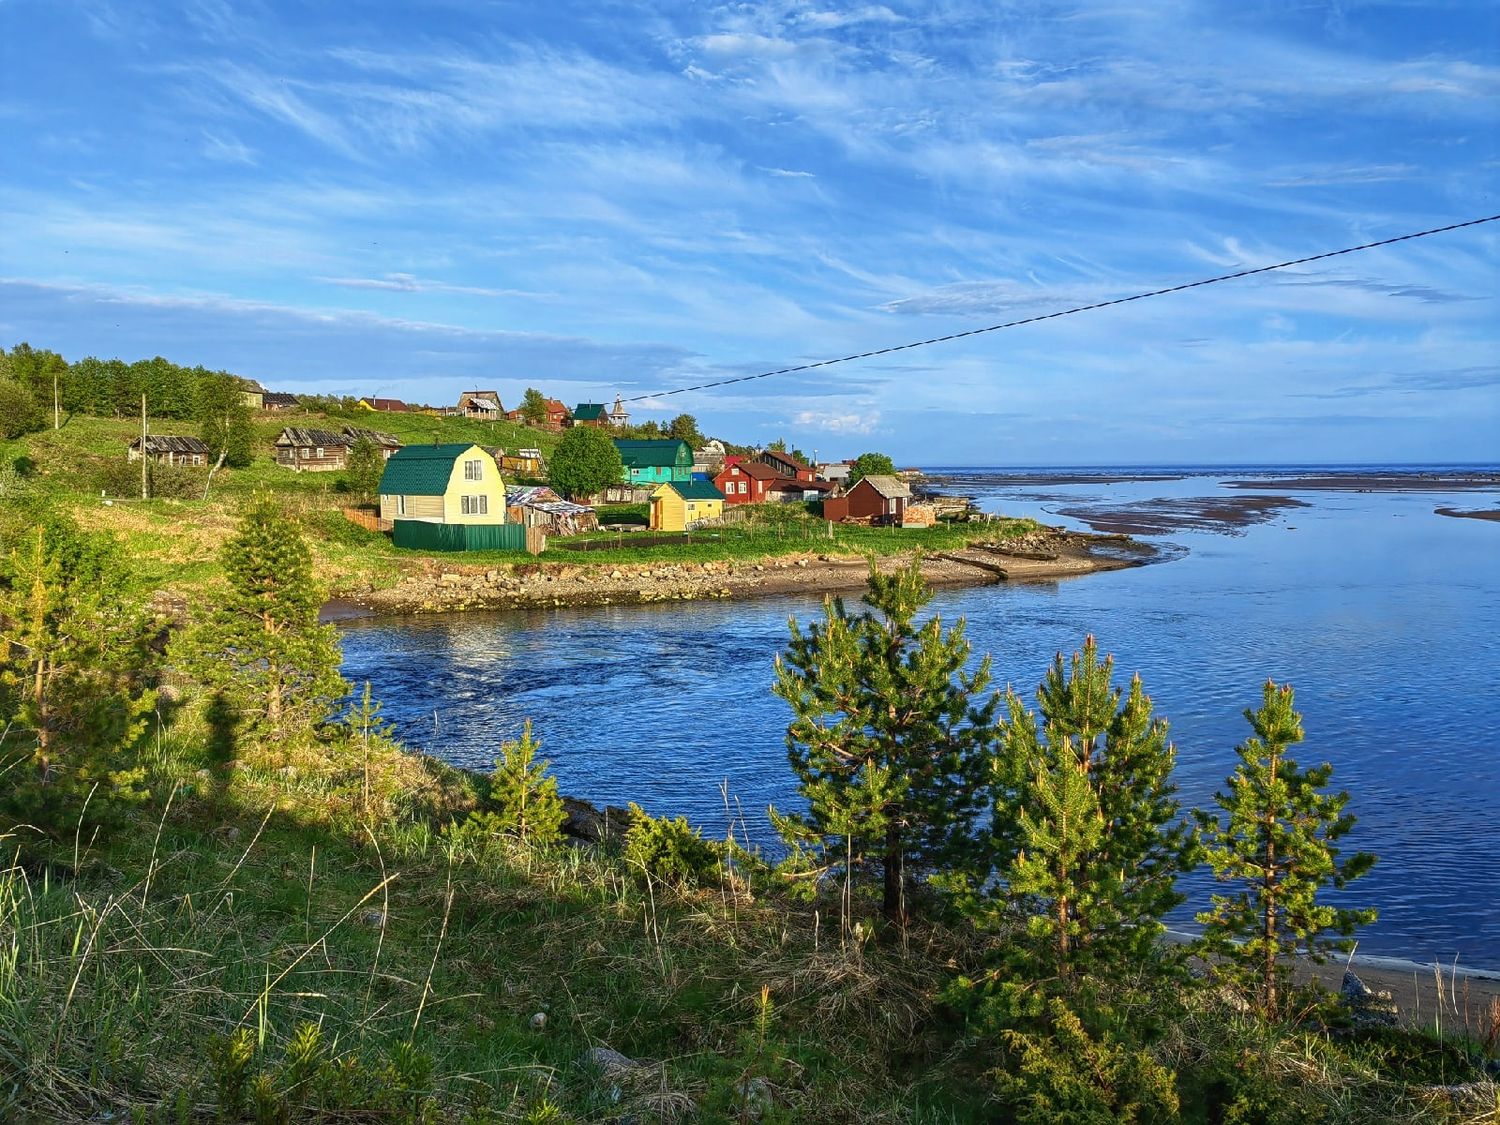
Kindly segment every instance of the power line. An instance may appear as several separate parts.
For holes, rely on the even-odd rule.
[[[623,401],[637,402],[806,371],[914,349],[980,335],[1229,281],[1458,230],[1500,220],[1497,214],[1277,263],[1103,301],[936,337],[854,354],[742,376],[717,380],[629,398]]]

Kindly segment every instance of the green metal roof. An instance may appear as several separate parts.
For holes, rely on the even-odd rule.
[[[724,500],[725,496],[711,481],[692,480],[686,481],[668,482],[666,486],[670,487],[676,491],[683,499],[696,501],[709,500]]]
[[[606,406],[600,403],[579,403],[573,413],[574,421],[596,421],[603,420],[607,415]]]
[[[670,439],[613,439],[626,468],[670,467],[692,464],[692,452],[687,442]]]
[[[407,446],[394,453],[386,463],[379,487],[380,493],[386,495],[443,495],[447,489],[455,461],[470,450],[474,450],[482,456],[489,456],[472,443],[445,443]]]

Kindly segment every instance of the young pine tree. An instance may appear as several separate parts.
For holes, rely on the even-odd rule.
[[[1357,926],[1375,921],[1375,909],[1338,908],[1317,902],[1321,889],[1339,889],[1367,872],[1376,860],[1370,853],[1357,853],[1341,860],[1335,842],[1349,831],[1356,819],[1344,811],[1350,794],[1323,792],[1333,772],[1329,764],[1303,770],[1285,752],[1305,737],[1291,687],[1266,682],[1261,709],[1244,713],[1255,733],[1236,749],[1241,761],[1228,780],[1229,793],[1216,793],[1215,802],[1227,817],[1198,812],[1210,863],[1219,881],[1243,885],[1238,893],[1212,896],[1213,909],[1197,916],[1205,928],[1199,949],[1210,955],[1217,974],[1253,994],[1263,1015],[1274,1019],[1286,1012],[1291,955],[1300,948],[1320,963],[1329,947],[1344,947]]]
[[[1012,692],[995,772],[993,841],[1002,905],[1025,916],[1032,942],[1019,946],[1030,970],[1072,979],[1094,968],[1156,963],[1163,916],[1184,899],[1175,888],[1176,877],[1193,865],[1195,844],[1188,827],[1177,819],[1179,806],[1170,778],[1175,759],[1165,720],[1155,718],[1137,675],[1126,694],[1112,685],[1113,658],[1101,659],[1092,636],[1066,666],[1060,653],[1038,691],[1041,725]]]
[[[72,824],[86,800],[95,816],[104,816],[144,796],[144,774],[133,752],[156,702],[148,642],[153,626],[147,614],[126,595],[126,573],[112,545],[101,536],[86,536],[59,520],[47,518],[19,537],[16,547],[0,561],[0,732],[9,728],[9,737],[0,752],[9,751],[18,736],[31,739],[31,768],[8,777],[8,798],[27,819],[54,830]]]
[[[246,721],[275,739],[328,717],[348,688],[339,674],[341,656],[334,628],[317,623],[322,594],[313,576],[311,554],[294,520],[284,514],[276,500],[265,494],[255,496],[243,514],[236,534],[225,544],[221,556],[229,586],[212,615],[181,638],[173,655],[214,691],[221,692]]]
[[[990,679],[987,657],[971,675],[963,672],[971,653],[962,621],[946,633],[938,617],[917,626],[914,616],[932,598],[917,562],[886,576],[872,567],[865,603],[874,611],[850,615],[839,598],[825,602],[825,619],[804,632],[793,619],[789,649],[777,659],[774,692],[790,704],[795,715],[787,734],[788,757],[810,809],[804,814],[771,813],[775,826],[800,854],[810,853],[820,869],[880,867],[884,916],[899,926],[907,922],[913,867],[963,864],[972,846],[975,821],[983,802],[983,780],[994,736],[998,694],[983,698]]]
[[[533,843],[551,843],[561,838],[561,826],[568,818],[554,778],[548,775],[549,761],[537,757],[541,744],[532,736],[532,724],[528,718],[524,725],[521,739],[504,741],[492,777],[491,802],[493,806],[491,831],[507,833]]]

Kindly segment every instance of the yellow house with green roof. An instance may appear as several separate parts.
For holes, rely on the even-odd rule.
[[[650,505],[650,529],[656,531],[685,531],[700,524],[722,520],[726,497],[712,482],[698,480],[664,482],[652,493]]]
[[[507,524],[505,487],[494,457],[478,445],[458,443],[407,446],[394,453],[386,463],[380,484],[380,519],[392,521],[394,541],[397,546],[449,550],[507,549],[525,548],[524,527]]]

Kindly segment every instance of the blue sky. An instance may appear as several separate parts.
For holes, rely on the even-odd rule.
[[[567,402],[635,395],[929,337],[1500,211],[1500,7],[1476,3],[1025,3],[555,2],[291,3],[278,0],[0,0],[0,344],[224,367],[278,388],[450,402],[467,387],[497,388],[508,406],[533,384]],[[823,457],[877,448],[925,465],[1494,460],[1500,451],[1500,223],[1286,272],[827,370],[632,404],[637,418],[693,412],[707,430],[750,443],[783,436]]]

